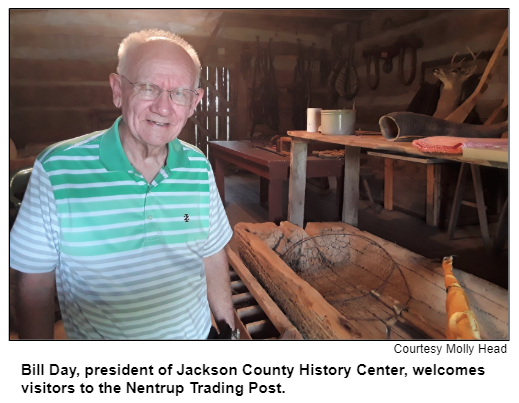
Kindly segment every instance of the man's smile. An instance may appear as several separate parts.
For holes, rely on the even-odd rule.
[[[167,127],[171,125],[171,123],[161,122],[159,122],[147,119],[147,123],[148,122],[154,125],[162,127]]]

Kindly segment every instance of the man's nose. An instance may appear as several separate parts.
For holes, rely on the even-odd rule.
[[[170,93],[164,90],[159,96],[152,104],[150,108],[151,111],[158,114],[162,116],[167,116],[172,114],[174,110],[173,103],[170,98]]]

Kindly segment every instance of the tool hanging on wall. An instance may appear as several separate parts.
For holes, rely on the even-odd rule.
[[[327,82],[327,80],[332,68],[332,66],[328,51],[324,48],[322,48],[320,52],[320,82],[321,86],[325,86]]]
[[[411,85],[415,78],[417,69],[417,48],[422,47],[424,42],[420,39],[415,37],[413,38],[409,38],[401,43],[399,55],[398,75],[400,80],[403,84],[407,86]],[[411,70],[408,78],[405,78],[404,73],[404,67],[407,50],[409,49],[411,58],[410,66]]]
[[[305,55],[305,50],[301,43],[301,39],[298,39],[298,56],[295,68],[294,69],[294,81],[292,85],[287,91],[293,95],[293,108],[292,123],[295,130],[306,130],[306,110],[310,104],[311,100],[311,69],[311,59],[306,62]]]
[[[262,53],[259,41],[259,36],[256,36],[257,43],[256,48],[256,58],[254,64],[253,80],[252,87],[249,89],[252,91],[251,102],[249,106],[249,116],[253,122],[250,134],[252,138],[256,124],[261,124],[265,122],[264,100],[265,96],[265,77],[259,77],[262,73]]]
[[[347,61],[339,73],[336,82],[335,87],[340,96],[348,100],[352,100],[357,94],[359,90],[360,84],[355,66],[354,65],[354,46],[357,39],[358,23],[356,22],[348,25],[348,45],[349,45]]]
[[[273,62],[274,58],[272,51],[272,38],[270,38],[265,62],[268,58],[268,67],[265,75],[266,79],[265,86],[264,109],[267,125],[272,129],[278,131],[280,121],[279,114],[279,94],[280,92],[277,86],[275,74],[275,70]]]
[[[253,55],[247,44],[243,43],[242,50],[240,56],[240,71],[242,74],[243,79],[248,79],[250,75],[252,66],[251,67],[252,62],[252,59]]]
[[[366,76],[367,74],[367,83],[369,88],[373,90],[377,89],[380,81],[379,57],[377,54],[368,54],[366,62],[367,71]],[[374,66],[374,73],[375,77],[376,78],[372,79],[371,74],[371,66],[372,62]]]
[[[261,48],[259,40],[259,36],[256,36],[257,41],[256,50],[256,57],[254,67],[253,83],[251,88],[252,94],[251,103],[249,107],[249,116],[253,123],[249,137],[253,136],[256,125],[265,123],[272,129],[278,131],[280,121],[279,114],[279,90],[276,83],[275,70],[273,62],[274,58],[272,50],[272,38],[269,39],[269,43],[266,49]]]
[[[334,33],[332,36],[332,48],[333,56],[331,64],[333,67],[328,75],[327,86],[329,90],[331,95],[331,99],[327,107],[329,109],[336,109],[338,100],[340,96],[336,89],[335,84],[339,73],[344,62],[344,58],[342,56],[342,50],[344,41],[343,36],[338,33]]]
[[[403,85],[411,85],[415,78],[417,69],[417,49],[423,46],[423,40],[412,34],[407,36],[403,36],[393,43],[385,46],[374,45],[367,48],[361,53],[366,60],[367,81],[370,89],[375,90],[378,86],[380,78],[379,67],[380,58],[384,60],[382,69],[387,75],[393,71],[393,59],[398,56],[398,76]],[[404,74],[404,68],[406,56],[409,51],[411,57],[409,78],[406,78]],[[371,64],[374,64],[374,71],[375,77],[371,78]]]

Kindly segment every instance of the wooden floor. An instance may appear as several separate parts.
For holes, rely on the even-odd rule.
[[[479,230],[479,226],[466,226],[457,229],[453,240],[448,240],[447,232],[426,224],[424,220],[395,211],[382,210],[378,212],[364,200],[359,200],[359,228],[431,259],[440,258],[450,255],[456,255],[454,262],[456,267],[508,289],[508,246],[496,256],[485,252]],[[268,222],[268,212],[266,206],[259,205],[259,176],[239,170],[229,170],[225,178],[226,210],[232,227],[239,222]],[[332,192],[323,195],[317,188],[307,188],[305,206],[305,222],[334,221],[336,216],[335,193],[335,184],[331,182]],[[288,180],[284,187],[284,207],[286,215],[288,196]],[[490,234],[495,234],[495,225],[490,224]],[[234,247],[233,240],[230,247]]]

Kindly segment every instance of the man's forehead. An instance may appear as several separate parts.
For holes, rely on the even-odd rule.
[[[130,63],[130,68],[156,63],[169,63],[178,66],[186,66],[194,71],[195,65],[191,57],[184,48],[178,45],[165,40],[155,40],[144,43],[133,49],[132,54],[128,55]]]

